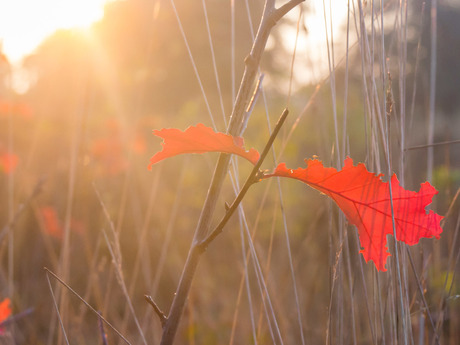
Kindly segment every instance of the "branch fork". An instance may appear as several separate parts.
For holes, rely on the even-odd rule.
[[[206,250],[209,245],[223,230],[228,221],[240,204],[250,187],[261,179],[265,174],[260,168],[270,149],[289,112],[286,107],[284,110],[277,123],[260,156],[260,157],[237,196],[219,223],[211,233],[200,243],[198,245],[202,250]]]
[[[155,313],[156,313],[159,318],[162,327],[164,327],[167,321],[167,317],[166,316],[158,306],[150,295],[144,295],[145,300],[151,305]]]

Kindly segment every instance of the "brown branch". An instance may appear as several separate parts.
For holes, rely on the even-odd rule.
[[[241,190],[229,208],[224,216],[216,227],[203,242],[199,244],[203,251],[206,250],[209,245],[218,235],[222,233],[224,227],[239,205],[249,189],[251,185],[259,180],[260,171],[260,167],[267,155],[272,145],[274,140],[279,132],[288,114],[288,110],[285,109],[279,119],[269,139],[266,144],[262,153],[257,163],[254,167],[247,179]]]
[[[210,224],[216,207],[218,198],[228,169],[230,158],[230,154],[220,154],[211,182],[194,236],[171,307],[168,317],[163,329],[163,333],[161,341],[161,345],[172,345],[182,314],[189,292],[192,281],[202,253],[205,249],[201,244],[206,238],[209,231]],[[275,0],[266,0],[264,9],[257,33],[250,52],[245,61],[245,68],[233,109],[227,131],[229,135],[238,136],[251,93],[251,89],[257,74],[261,58],[264,50],[271,30],[278,20],[291,9],[304,0],[293,0],[289,1],[278,9],[275,9]]]
[[[275,23],[279,20],[285,15],[292,9],[301,3],[305,1],[303,0],[292,0],[290,1],[279,8],[275,10],[275,12],[271,15],[273,16],[272,19]]]
[[[251,114],[258,99],[260,93],[262,89],[262,82],[264,78],[264,74],[261,74],[259,77],[255,87],[255,89],[251,98],[248,105],[243,117],[240,128],[238,131],[238,136],[242,136],[246,128]]]
[[[167,318],[166,316],[161,310],[150,295],[144,295],[145,300],[151,305],[155,313],[156,313],[160,320],[162,326],[163,328],[167,320]]]

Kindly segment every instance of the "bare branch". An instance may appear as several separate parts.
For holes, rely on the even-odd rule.
[[[292,0],[290,1],[279,8],[272,14],[272,19],[275,23],[279,20],[285,15],[292,9],[301,3],[305,1],[306,0]]]
[[[257,164],[254,167],[247,179],[241,190],[230,207],[228,209],[226,213],[222,219],[216,227],[204,241],[200,245],[204,251],[209,245],[218,235],[222,233],[224,227],[239,205],[249,189],[252,184],[257,181],[260,173],[259,169],[261,165],[266,157],[272,145],[274,140],[279,132],[289,112],[285,109],[279,119],[277,123],[275,128],[266,144]]]
[[[246,130],[247,124],[257,101],[259,96],[262,89],[262,82],[264,78],[264,74],[261,74],[256,84],[256,86],[252,96],[245,112],[244,115],[243,119],[241,123],[241,127],[238,131],[238,136],[242,136],[245,130]]]
[[[164,327],[165,323],[166,323],[167,319],[166,315],[165,315],[154,301],[152,297],[149,295],[144,295],[145,300],[151,305],[155,313],[156,313],[160,320],[162,327]]]
[[[435,143],[425,145],[421,145],[409,147],[404,149],[404,151],[419,149],[428,148],[436,146],[444,145],[459,144],[460,142],[460,140],[453,140],[451,141],[447,141]]]
[[[106,334],[104,328],[103,322],[100,315],[99,314],[98,321],[98,325],[101,337],[102,343],[104,345],[108,345],[107,335]]]

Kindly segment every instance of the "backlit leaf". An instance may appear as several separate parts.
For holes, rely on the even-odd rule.
[[[164,159],[181,154],[191,153],[195,153],[199,154],[207,152],[222,152],[236,154],[248,160],[255,165],[259,158],[259,154],[255,149],[245,150],[244,145],[244,140],[240,137],[236,137],[215,131],[201,124],[189,127],[184,131],[174,128],[168,129],[154,130],[153,134],[159,137],[163,138],[162,151],[156,153],[150,160],[149,169],[151,169],[152,165]]]
[[[11,316],[12,312],[10,305],[10,300],[9,298],[5,298],[0,304],[0,324],[2,323]],[[1,326],[0,329],[0,335],[3,334],[4,330]]]
[[[366,262],[372,260],[379,271],[385,271],[386,260],[389,255],[387,245],[387,235],[393,235],[392,209],[390,199],[389,182],[383,182],[380,175],[369,172],[363,163],[354,166],[351,158],[347,158],[342,170],[338,171],[334,168],[325,168],[320,160],[306,160],[307,168],[287,169],[284,163],[279,164],[273,173],[265,177],[277,176],[293,178],[301,181],[327,195],[337,204],[347,217],[349,222],[357,226],[363,255]],[[422,184],[419,192],[408,191],[400,186],[397,177],[393,174],[391,181],[393,208],[397,240],[402,241],[410,245],[414,245],[423,237],[434,237],[439,238],[442,231],[439,223],[443,217],[431,211],[426,212],[425,207],[430,204],[433,196],[439,192],[427,182]]]

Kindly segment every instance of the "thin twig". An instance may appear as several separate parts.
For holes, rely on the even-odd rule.
[[[460,140],[454,140],[452,141],[447,141],[435,143],[423,145],[414,146],[406,148],[403,150],[405,151],[419,149],[429,148],[431,147],[443,145],[458,144],[460,143]]]
[[[23,204],[19,206],[18,210],[16,212],[10,221],[3,227],[1,232],[0,233],[0,244],[4,237],[9,231],[9,229],[13,228],[19,218],[19,217],[25,209],[38,194],[42,191],[42,187],[45,181],[45,178],[41,178],[36,184],[32,192]]]
[[[208,235],[206,239],[202,241],[199,245],[202,250],[206,250],[210,243],[222,232],[224,227],[239,205],[252,184],[258,181],[261,173],[259,169],[267,155],[272,145],[284,122],[289,112],[286,107],[283,112],[278,121],[269,139],[266,144],[262,153],[258,161],[252,170],[247,179],[241,190],[219,223],[212,232]]]
[[[127,344],[131,344],[112,324],[108,321],[94,308],[87,302],[75,291],[66,283],[61,279],[54,273],[48,269],[49,268],[44,267],[45,272],[52,275],[57,281],[65,287],[81,301],[107,325]]]
[[[437,53],[437,0],[431,0],[431,24],[430,31],[431,35],[430,40],[430,80],[428,124],[428,134],[427,132],[429,146],[427,152],[427,180],[432,183],[433,162],[434,160],[433,149],[432,145],[434,140],[436,95],[436,85]]]
[[[53,302],[59,321],[64,338],[67,345],[70,345],[65,329],[60,313],[54,293],[49,277],[49,271],[45,268],[47,274],[46,275],[47,281],[52,298]]]
[[[28,308],[26,310],[16,314],[8,318],[1,322],[0,323],[0,329],[18,321],[18,320],[23,318],[33,313],[34,312],[34,308]]]
[[[248,106],[244,114],[244,116],[241,123],[241,127],[238,131],[238,136],[242,136],[245,130],[246,130],[247,124],[257,101],[259,96],[262,89],[262,83],[264,78],[264,74],[261,74],[256,84],[254,92],[251,98]]]
[[[105,231],[103,232],[106,242],[107,246],[112,257],[117,278],[119,284],[123,294],[126,299],[129,309],[134,319],[134,321],[144,344],[147,345],[147,342],[144,333],[137,317],[130,297],[127,288],[122,270],[122,260],[121,251],[118,238],[118,234],[115,230],[114,224],[95,184],[93,182],[93,187],[95,191],[99,201],[104,213],[110,226],[110,229],[114,238],[114,246],[111,244]]]
[[[112,259],[115,269],[117,280],[124,295],[128,304],[128,306],[133,317],[137,328],[142,338],[144,344],[147,345],[147,342],[139,322],[135,313],[134,308],[128,293],[124,278],[122,273],[121,262],[121,256],[119,248],[119,243],[117,237],[114,242],[115,249],[110,242],[106,232],[104,230],[103,234],[106,241],[107,246],[111,255]],[[115,237],[116,235],[114,232],[113,234]]]
[[[459,251],[456,259],[453,264],[454,256],[454,248],[459,248],[456,245],[460,227],[460,214],[459,214],[455,228],[452,241],[452,246],[450,251],[446,272],[454,272],[452,276],[446,275],[442,291],[449,291],[448,294],[449,296],[451,292],[452,285],[455,281],[454,277],[456,271],[456,267],[459,261],[460,251]],[[441,298],[438,309],[438,318],[436,326],[435,335],[439,334],[440,328],[444,321],[445,311],[446,304],[447,300],[445,293],[443,293],[443,298]],[[458,196],[460,191],[460,187],[452,201],[448,211],[443,219],[444,220],[448,218]],[[447,287],[449,278],[453,281],[449,290]],[[433,337],[432,345],[436,339]]]
[[[104,345],[108,345],[107,334],[105,332],[103,323],[100,312],[99,311],[98,324],[99,329],[101,336],[102,344]]]
[[[158,306],[150,295],[144,295],[145,300],[151,305],[155,313],[156,313],[160,320],[162,326],[163,328],[167,320],[167,318],[166,316]]]
[[[300,30],[300,26],[303,12],[301,6],[300,9],[296,27],[296,33],[294,47],[292,56],[291,60],[290,71],[289,86],[287,100],[287,107],[289,107],[291,97],[293,80],[294,68],[295,61],[298,43],[298,41]]]
[[[411,253],[408,246],[406,246],[406,250],[408,255],[411,267],[414,274],[419,292],[424,306],[425,311],[428,316],[431,325],[433,330],[436,343],[438,345],[440,344],[439,340],[439,336],[436,328],[427,302],[424,293],[423,289],[421,285],[421,281],[417,272],[416,269]]]
[[[279,20],[285,15],[292,9],[304,1],[305,0],[292,0],[290,1],[279,8],[275,11],[272,17],[272,19],[275,23]]]

